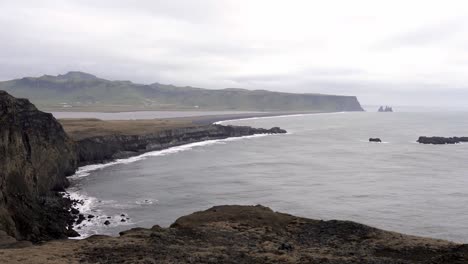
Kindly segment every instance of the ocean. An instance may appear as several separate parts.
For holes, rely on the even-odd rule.
[[[404,112],[388,113],[350,112],[346,113],[313,114],[226,121],[222,124],[245,125],[268,128],[278,125],[289,132],[283,135],[259,135],[201,142],[150,153],[109,163],[82,167],[71,179],[72,185],[69,191],[71,197],[85,200],[80,210],[86,215],[91,214],[96,217],[83,221],[78,230],[84,237],[94,234],[118,235],[120,231],[135,227],[168,226],[181,216],[216,205],[231,204],[255,205],[260,204],[282,212],[315,219],[329,219],[350,220],[387,230],[468,243],[468,144],[444,145],[424,145],[416,143],[418,136],[468,136],[468,112]],[[368,143],[369,137],[380,137],[384,143]],[[108,226],[104,225],[105,220],[111,221]]]

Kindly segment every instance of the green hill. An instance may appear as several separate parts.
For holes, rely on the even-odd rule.
[[[116,110],[121,109],[146,110],[231,110],[254,111],[363,111],[356,97],[318,94],[299,94],[275,92],[260,90],[230,89],[215,90],[187,87],[179,87],[156,83],[148,85],[138,84],[127,81],[111,81],[99,78],[90,74],[79,72],[70,72],[63,75],[54,76],[46,75],[36,78],[30,77],[0,82],[0,90],[5,90],[14,96],[28,98],[42,109],[66,109],[70,110],[103,109]]]

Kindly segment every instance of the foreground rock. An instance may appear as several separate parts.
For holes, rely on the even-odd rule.
[[[95,236],[79,241],[74,240],[49,242],[44,245],[12,250],[0,250],[0,256],[5,263],[333,263],[337,264],[362,263],[404,264],[409,263],[468,263],[468,246],[456,244],[440,240],[410,236],[394,233],[347,221],[324,221],[302,218],[275,212],[263,206],[218,206],[207,210],[179,218],[169,229],[155,226],[150,229],[138,228],[123,232],[120,237]]]
[[[256,128],[245,126],[227,126],[219,125],[193,126],[163,130],[158,132],[140,135],[109,135],[89,137],[83,139],[77,140],[79,161],[80,165],[95,163],[100,163],[120,158],[124,158],[141,154],[146,152],[160,150],[172,147],[200,141],[246,136],[258,134],[276,134],[287,133],[283,129],[276,127],[270,129]]]
[[[0,230],[4,231],[7,236],[0,236],[0,240],[9,241],[11,237],[36,241],[55,238],[62,238],[73,232],[67,229],[71,219],[68,210],[70,203],[55,191],[62,191],[68,184],[66,176],[74,173],[77,166],[77,160],[75,146],[65,133],[61,126],[51,114],[40,112],[27,99],[17,99],[0,90]]]
[[[422,136],[416,141],[422,144],[457,144],[463,142],[468,142],[468,137],[428,137]]]

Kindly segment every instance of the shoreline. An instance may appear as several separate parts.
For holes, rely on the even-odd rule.
[[[195,148],[227,142],[264,137],[269,136],[282,135],[280,134],[256,134],[247,136],[224,138],[226,139],[213,139],[189,143],[182,145],[170,147],[165,149],[147,152],[139,155],[103,163],[85,165],[79,167],[75,174],[67,177],[70,180],[71,184],[65,191],[65,197],[74,200],[78,200],[82,203],[77,203],[74,208],[86,217],[89,215],[95,216],[88,222],[82,222],[85,224],[97,225],[99,220],[106,219],[101,216],[108,217],[108,215],[100,215],[95,211],[93,211],[93,203],[99,200],[94,197],[84,195],[78,187],[73,185],[73,182],[89,176],[92,172],[116,165],[128,164],[140,161],[150,157],[164,156],[174,154],[185,151],[191,150]],[[74,239],[81,240],[93,235],[100,235],[103,233],[91,233],[81,224],[73,226],[74,230],[78,232],[81,236],[77,237],[70,237],[70,239]],[[131,224],[131,218],[122,223],[122,222],[111,221],[111,224],[117,224],[115,226]],[[146,204],[151,204],[155,201],[142,201]],[[118,218],[118,216],[110,216],[114,218]],[[76,227],[81,227],[77,231]]]
[[[366,263],[409,264],[415,263],[428,264],[468,263],[468,245],[443,240],[407,235],[380,229],[350,221],[332,220],[325,221],[301,217],[275,211],[260,205],[251,206],[241,205],[221,205],[180,217],[169,227],[135,228],[121,232],[118,237],[98,235],[81,240],[56,240],[41,244],[15,249],[0,249],[0,255],[6,263],[152,263],[293,263],[338,263],[343,264]]]

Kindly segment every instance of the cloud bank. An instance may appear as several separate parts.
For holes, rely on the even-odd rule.
[[[85,71],[104,78],[145,83],[157,82],[184,86],[188,85],[209,88],[224,88],[229,87],[272,90],[290,92],[329,93],[357,95],[363,104],[394,104],[464,106],[468,96],[468,3],[464,1],[333,1],[211,0],[132,1],[118,0],[44,0],[40,1],[6,0],[0,2],[0,80],[47,74],[58,74],[73,70]]]

